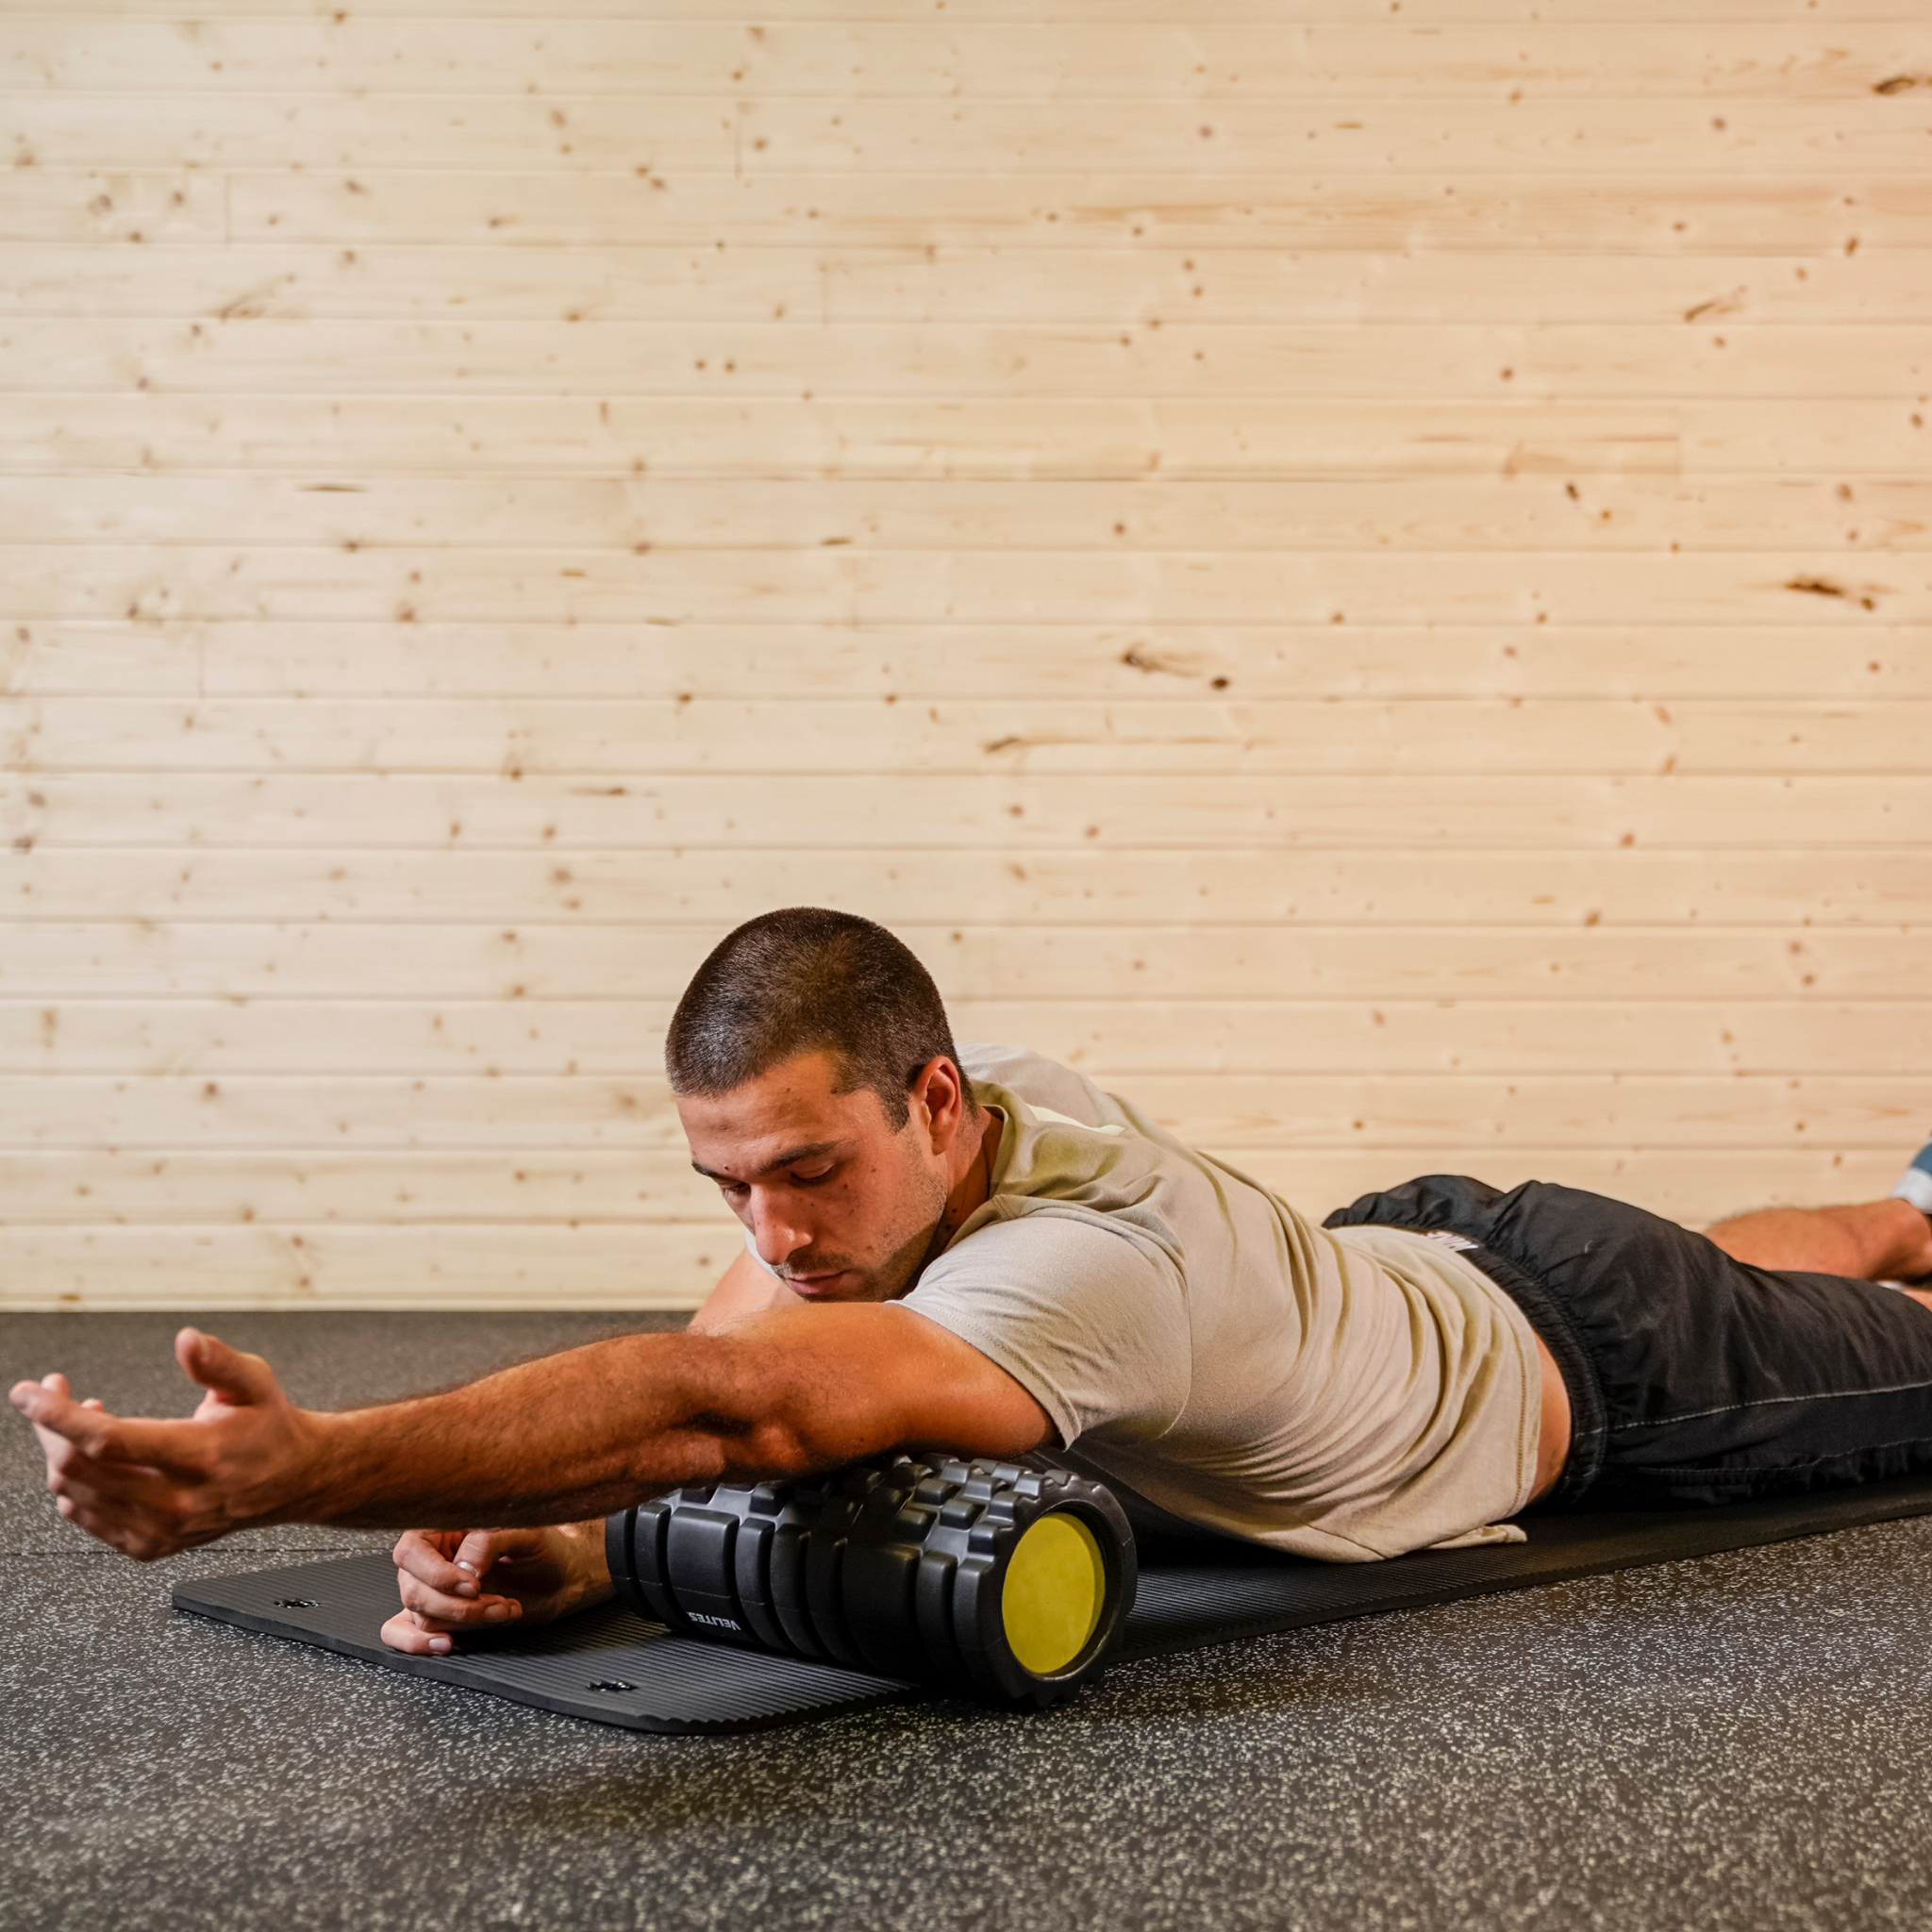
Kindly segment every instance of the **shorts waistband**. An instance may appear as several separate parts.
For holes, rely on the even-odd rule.
[[[1547,1286],[1519,1263],[1478,1243],[1461,1251],[1466,1258],[1492,1279],[1517,1305],[1556,1362],[1570,1400],[1571,1432],[1568,1454],[1556,1485],[1542,1502],[1553,1509],[1578,1502],[1594,1482],[1600,1472],[1607,1445],[1607,1416],[1599,1379],[1566,1308]]]

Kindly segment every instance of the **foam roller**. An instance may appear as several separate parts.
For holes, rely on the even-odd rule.
[[[1105,1667],[1132,1607],[1138,1571],[1132,1534],[1119,1504],[1106,1488],[1064,1471],[920,1453],[883,1457],[814,1477],[754,1485],[690,1486],[608,1518],[605,1538],[614,1588],[630,1609],[685,1635],[859,1669],[1008,1706],[1044,1708],[1070,1695]]]

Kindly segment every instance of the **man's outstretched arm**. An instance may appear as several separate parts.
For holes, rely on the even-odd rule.
[[[607,1513],[683,1482],[790,1474],[835,1465],[905,1442],[933,1442],[977,1454],[1017,1455],[1047,1440],[1051,1424],[1031,1394],[977,1351],[908,1308],[868,1305],[774,1309],[713,1335],[639,1335],[600,1342],[508,1369],[457,1391],[360,1410],[323,1413],[294,1407],[264,1361],[188,1328],[176,1339],[176,1357],[207,1393],[191,1420],[122,1419],[73,1400],[61,1376],[15,1385],[10,1396],[40,1434],[61,1514],[142,1561],[213,1540],[243,1526],[286,1522],[425,1528],[558,1524]]]

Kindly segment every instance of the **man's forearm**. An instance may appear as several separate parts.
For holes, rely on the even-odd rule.
[[[362,1527],[464,1527],[484,1521],[502,1526],[551,1524],[598,1517],[682,1482],[733,1474],[785,1474],[800,1466],[807,1453],[788,1421],[781,1391],[765,1387],[755,1352],[711,1337],[631,1336],[522,1364],[456,1391],[366,1409],[314,1416],[319,1450],[274,1517]]]

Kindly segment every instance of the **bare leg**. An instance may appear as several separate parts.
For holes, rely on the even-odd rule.
[[[1728,1218],[1707,1230],[1708,1237],[1733,1257],[1749,1264],[1772,1269],[1835,1274],[1868,1279],[1912,1279],[1932,1275],[1932,1220],[1906,1200],[1889,1200],[1808,1209],[1769,1208]]]

